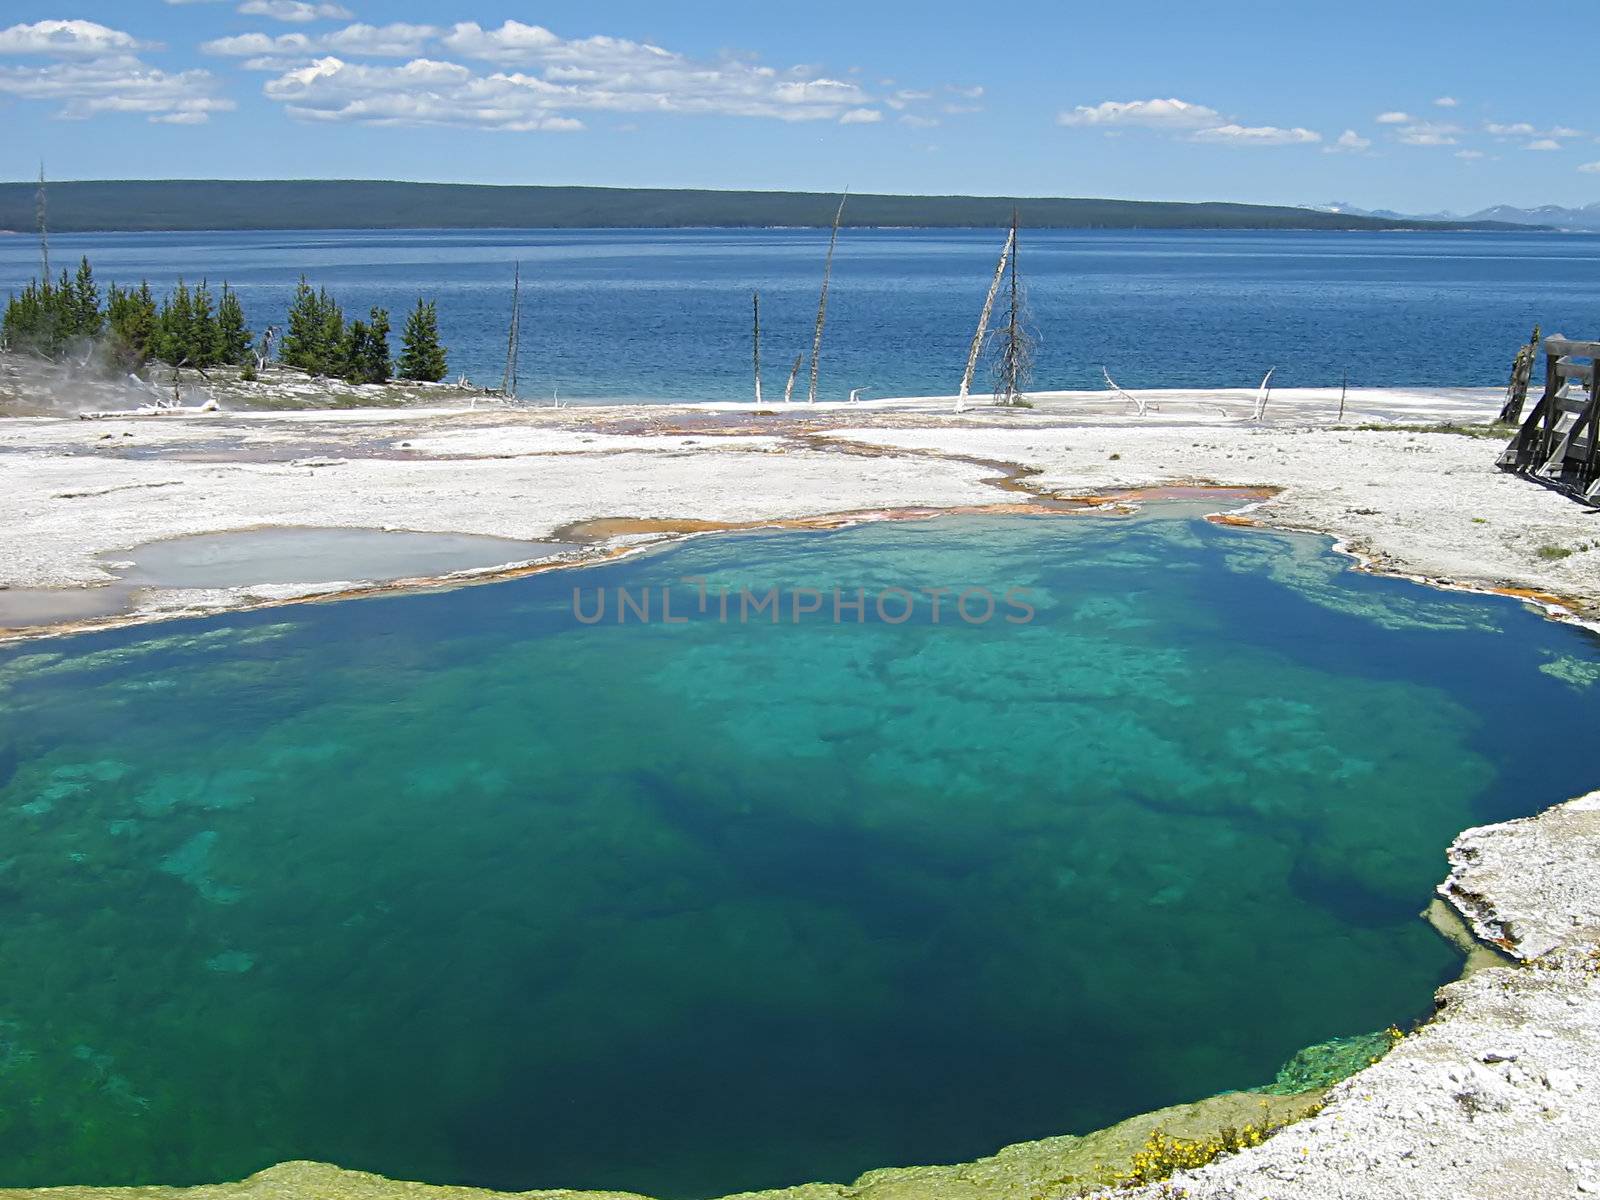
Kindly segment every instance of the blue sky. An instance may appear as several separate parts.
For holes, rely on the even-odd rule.
[[[1410,211],[1600,201],[1600,79],[1580,41],[1569,61],[1547,31],[1588,27],[1594,0],[1526,6],[1479,0],[1304,3],[1015,0],[1007,5],[895,0],[513,3],[485,0],[5,0],[0,6],[0,178],[29,178],[43,157],[52,177],[339,177],[496,182],[1096,196],[1305,204],[1338,201]]]

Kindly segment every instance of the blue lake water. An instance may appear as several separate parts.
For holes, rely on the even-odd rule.
[[[867,1167],[967,1159],[1013,1141],[1098,1127],[1134,1112],[1265,1082],[1301,1046],[1421,1017],[1460,959],[1416,917],[1444,872],[1443,848],[1465,826],[1534,811],[1594,786],[1586,738],[1600,715],[1600,642],[1502,599],[1447,594],[1354,573],[1318,539],[1225,529],[1183,518],[1054,518],[956,518],[837,531],[713,537],[608,566],[450,592],[276,610],[23,645],[0,652],[0,1185],[202,1183],[305,1157],[402,1177],[507,1187],[614,1187],[680,1197],[851,1176]],[[950,603],[812,616],[720,621],[720,588],[741,589],[1018,588],[1034,618],[968,623]],[[617,622],[617,588],[653,593],[654,622]],[[1541,713],[1537,754],[1511,732]],[[663,586],[684,623],[659,619]],[[710,580],[706,612],[685,576]]]
[[[1040,348],[1035,383],[1040,389],[1102,387],[1102,365],[1127,387],[1252,387],[1270,366],[1283,386],[1393,385],[1495,385],[1504,383],[1512,356],[1534,323],[1580,337],[1600,331],[1600,236],[1536,234],[1061,231],[1024,231],[1021,262]],[[332,289],[352,317],[380,304],[397,316],[421,293],[438,300],[453,372],[497,385],[503,368],[513,261],[523,262],[525,286],[523,394],[532,400],[741,399],[750,396],[750,292],[762,292],[767,395],[779,395],[795,354],[809,352],[827,233],[814,230],[666,231],[418,231],[71,235],[53,239],[57,265],[89,253],[103,280],[169,286],[179,275],[235,285],[255,326],[281,322],[300,274]],[[994,231],[846,230],[841,234],[822,370],[822,397],[839,399],[858,386],[878,395],[953,394],[1002,237]],[[37,270],[36,246],[19,236],[0,239],[0,295],[19,287]]]

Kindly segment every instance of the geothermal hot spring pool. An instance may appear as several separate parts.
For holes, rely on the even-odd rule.
[[[1417,915],[1446,871],[1442,851],[1463,827],[1535,811],[1595,786],[1579,756],[1600,715],[1600,643],[1503,599],[1456,595],[1350,572],[1323,540],[1214,527],[1183,512],[1139,518],[972,518],[706,539],[616,564],[449,592],[290,608],[13,646],[0,655],[0,1185],[186,1183],[238,1178],[284,1159],[312,1158],[400,1177],[507,1187],[608,1187],[686,1198],[980,1156],[1010,1142],[1099,1127],[1137,1111],[1267,1083],[1300,1047],[1421,1017],[1460,959]],[[925,599],[909,621],[815,615],[721,623],[715,588],[1026,588],[1034,620],[970,625]],[[653,623],[615,622],[617,587],[657,589]],[[574,586],[591,617],[601,588],[612,606],[598,625],[574,618]],[[686,623],[659,620],[663,585]],[[711,580],[706,614],[685,576]],[[1538,753],[1519,735],[1538,713]]]

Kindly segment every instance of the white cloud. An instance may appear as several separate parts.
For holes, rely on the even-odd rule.
[[[1320,134],[1305,128],[1284,128],[1269,126],[1247,127],[1236,124],[1228,124],[1195,131],[1191,136],[1191,140],[1211,144],[1273,146],[1320,143],[1322,138]]]
[[[98,57],[110,54],[128,54],[148,47],[128,33],[85,20],[44,20],[31,24],[18,24],[0,31],[0,55],[42,55],[52,57]]]
[[[203,53],[221,56],[270,56],[299,57],[311,55],[315,52],[318,42],[306,35],[297,33],[274,36],[262,33],[250,33],[216,39],[202,44],[200,49]]]
[[[961,115],[982,112],[985,106],[977,102],[984,94],[984,88],[945,85],[942,91],[946,95],[957,99],[947,100],[938,106],[938,111],[948,115]],[[884,103],[890,108],[899,112],[932,102],[937,97],[933,90],[902,89],[885,98]],[[923,117],[918,120],[905,122],[918,127],[932,127],[939,123],[935,118]]]
[[[510,130],[580,128],[574,113],[594,111],[742,116],[791,121],[827,120],[860,125],[882,120],[876,97],[857,83],[830,78],[811,68],[777,69],[744,59],[694,60],[657,46],[604,36],[567,40],[542,27],[511,21],[489,31],[474,23],[458,23],[445,34],[425,26],[401,27],[421,42],[435,40],[458,56],[492,64],[490,71],[424,57],[393,67],[350,63],[349,56],[380,56],[386,30],[356,26],[321,39],[269,38],[260,34],[208,43],[208,52],[250,58],[253,65],[269,66],[276,55],[281,75],[266,84],[265,94],[304,120],[439,124]],[[900,92],[904,104],[923,93]],[[404,55],[409,58],[412,44],[403,36]],[[359,39],[351,31],[367,30]]]
[[[940,126],[940,120],[915,114],[903,114],[898,118],[901,123],[913,128],[925,129]]]
[[[1464,131],[1457,125],[1417,121],[1399,129],[1396,134],[1397,141],[1404,145],[1427,147],[1458,145],[1458,135]]]
[[[886,98],[885,102],[890,107],[897,110],[902,110],[912,104],[929,101],[933,98],[933,92],[903,89]]]
[[[1600,161],[1581,164],[1577,169],[1583,173],[1600,174]]]
[[[1525,145],[1524,149],[1531,151],[1551,152],[1563,150],[1561,143],[1553,139],[1546,138],[1534,140]]]
[[[353,24],[343,29],[316,36],[296,32],[278,35],[251,33],[216,39],[202,44],[202,52],[218,56],[247,58],[246,68],[281,71],[293,66],[306,65],[319,56],[332,55],[409,58],[421,55],[427,45],[439,32],[437,28],[425,25],[395,24],[384,26]]]
[[[421,54],[425,45],[436,32],[431,26],[400,23],[381,26],[357,23],[328,34],[320,39],[320,43],[330,53],[380,57],[409,57]]]
[[[1352,129],[1346,129],[1327,149],[1331,151],[1340,150],[1358,152],[1370,148],[1372,144],[1371,140],[1360,135]]]
[[[1390,111],[1379,114],[1376,118],[1377,123],[1388,125],[1399,125],[1411,123],[1417,119],[1404,111]]]
[[[1440,96],[1433,101],[1435,106],[1443,108],[1457,108],[1460,102],[1455,98],[1451,96]]]
[[[150,67],[134,52],[154,47],[122,31],[84,20],[49,20],[0,30],[0,56],[40,56],[55,60],[38,66],[0,65],[0,95],[58,105],[56,116],[79,121],[103,113],[140,113],[153,123],[198,124],[207,121],[212,113],[231,110],[235,103],[217,95],[216,79],[206,70],[194,70],[172,73]]]
[[[125,56],[78,62],[56,63],[36,68],[0,67],[0,93],[21,99],[59,103],[58,116],[65,119],[83,119],[103,113],[139,113],[156,123],[200,124],[213,113],[233,110],[234,102],[216,95],[214,76],[203,70],[170,73],[148,67],[135,57]]]
[[[1491,122],[1484,125],[1485,132],[1503,140],[1514,138],[1529,138],[1543,141],[1552,140],[1557,141],[1587,136],[1584,130],[1559,125],[1546,129],[1541,129],[1528,122],[1504,123],[1495,123]]]
[[[582,128],[582,123],[551,111],[545,94],[531,81],[519,83],[503,75],[485,79],[456,64],[418,59],[398,68],[349,64],[331,56],[267,82],[264,91],[269,98],[284,104],[292,115],[308,121],[333,122],[350,121],[382,125],[410,124],[473,125],[511,131],[568,131]]]
[[[307,0],[245,0],[239,5],[238,12],[244,15],[262,16],[288,23],[307,23],[319,20],[350,20],[354,15],[351,11],[336,3],[314,3]]]
[[[446,47],[467,57],[500,63],[525,65],[544,60],[548,55],[560,53],[564,40],[544,27],[507,19],[498,30],[485,30],[474,22],[458,23],[444,39]],[[587,39],[593,49],[609,47],[637,47],[651,55],[666,56],[668,52],[655,47],[602,37]]]
[[[1484,152],[1473,149],[1464,149],[1455,152],[1455,157],[1469,161],[1481,159],[1485,157]]]
[[[1162,129],[1187,136],[1188,140],[1207,144],[1272,146],[1321,143],[1321,135],[1309,129],[1268,126],[1248,126],[1229,121],[1216,110],[1204,105],[1169,98],[1134,101],[1106,101],[1096,105],[1084,105],[1058,114],[1057,123],[1064,126],[1102,129],[1109,138],[1117,136],[1127,127]]]
[[[1058,114],[1057,123],[1068,127],[1141,126],[1159,128],[1195,128],[1217,124],[1222,118],[1217,111],[1205,106],[1171,98],[1124,102],[1106,101],[1094,106],[1079,106],[1070,111]]]

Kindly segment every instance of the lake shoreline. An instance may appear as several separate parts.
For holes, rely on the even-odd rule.
[[[958,416],[947,398],[823,405],[405,409],[0,420],[0,459],[17,506],[0,583],[12,588],[103,586],[116,553],[153,541],[273,525],[384,528],[536,539],[576,530],[595,535],[582,549],[549,560],[491,568],[482,580],[613,558],[722,529],[812,528],[974,511],[1121,513],[1168,488],[1224,489],[1230,521],[1328,535],[1359,567],[1436,586],[1505,594],[1592,628],[1600,612],[1600,515],[1493,467],[1498,441],[1442,428],[1487,423],[1499,407],[1497,389],[1352,390],[1336,418],[1337,391],[1306,389],[1275,394],[1262,421],[1251,420],[1253,394],[1240,391],[1140,393],[1151,409],[1142,416],[1110,393],[1041,394],[1030,411],[979,407]],[[1479,938],[1520,964],[1478,969],[1440,991],[1438,1015],[1379,1062],[1332,1089],[1322,1110],[1259,1146],[1172,1181],[1190,1197],[1387,1196],[1563,1194],[1596,1181],[1600,1118],[1586,1082],[1600,1075],[1600,792],[1525,819],[1465,832],[1454,841],[1440,894]],[[851,1186],[816,1184],[761,1195],[796,1200],[902,1196],[1033,1200],[1064,1147],[1046,1141],[960,1167],[873,1172]],[[12,638],[479,581],[475,575],[334,585],[172,589],[142,596],[134,612],[78,625],[11,631]],[[200,1189],[191,1196],[488,1196],[468,1189],[415,1189],[329,1168],[289,1164],[236,1187]],[[116,1197],[184,1194],[159,1189],[0,1190],[0,1197]]]

